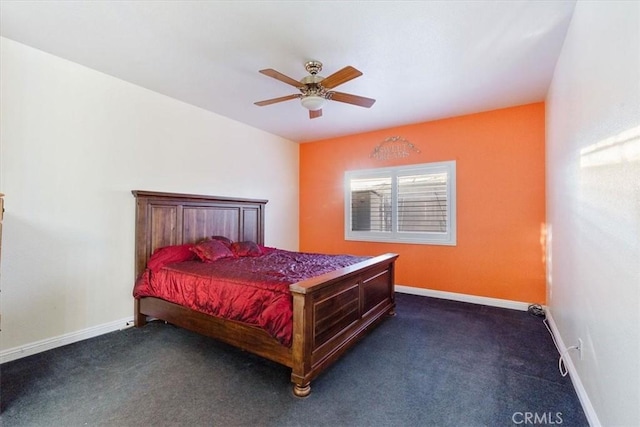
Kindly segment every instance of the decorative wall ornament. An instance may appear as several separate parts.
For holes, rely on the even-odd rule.
[[[412,153],[420,153],[420,150],[415,145],[404,138],[399,136],[387,137],[383,142],[376,146],[370,156],[371,157],[377,160],[385,160],[408,157]]]

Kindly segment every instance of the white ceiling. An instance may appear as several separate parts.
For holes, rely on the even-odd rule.
[[[302,142],[512,106],[544,100],[576,1],[477,1],[82,1],[0,1],[1,35],[116,77],[294,141]],[[363,72],[363,76],[339,86],[336,90],[377,99],[372,108],[368,109],[329,100],[321,118],[311,120],[297,99],[259,108],[253,102],[296,93],[295,88],[258,73],[260,69],[273,68],[297,80],[305,76],[304,62],[313,59],[325,63],[321,75],[327,76],[349,64]]]

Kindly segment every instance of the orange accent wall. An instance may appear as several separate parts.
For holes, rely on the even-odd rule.
[[[300,250],[308,252],[343,253],[370,255],[391,252],[399,253],[396,272],[396,284],[421,288],[532,303],[545,303],[544,225],[545,221],[545,125],[544,102],[521,106],[307,143],[300,144]],[[447,246],[345,241],[344,236],[344,171],[351,170],[431,162],[456,160],[457,176],[457,246]],[[420,151],[405,158],[380,161],[370,156],[375,147],[390,136],[401,136],[415,145]]]

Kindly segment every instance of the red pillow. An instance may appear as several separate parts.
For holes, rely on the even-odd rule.
[[[255,257],[263,255],[263,253],[259,246],[255,242],[249,241],[242,242],[235,242],[231,244],[231,249],[234,254],[239,257],[246,257],[248,256]]]
[[[157,249],[152,255],[147,263],[147,267],[154,272],[166,265],[170,263],[181,262],[195,259],[195,254],[190,249],[195,245],[191,244],[184,244],[182,245],[168,246]]]
[[[258,245],[263,255],[267,255],[277,251],[277,248],[273,247],[269,247],[261,245]]]
[[[212,240],[214,239],[201,242],[192,247],[191,250],[204,262],[213,262],[220,259],[230,257],[235,257],[232,251],[223,243],[218,240]]]
[[[233,241],[228,238],[224,236],[220,236],[218,235],[216,236],[212,236],[211,239],[220,241],[221,242],[226,245],[229,249]]]

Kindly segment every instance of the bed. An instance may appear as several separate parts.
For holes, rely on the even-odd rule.
[[[134,322],[137,327],[143,327],[149,318],[159,319],[183,328],[208,336],[291,368],[291,378],[294,394],[299,397],[307,397],[311,390],[310,382],[384,318],[395,314],[394,271],[397,254],[390,253],[364,259],[366,260],[288,285],[292,300],[292,329],[290,345],[285,345],[263,329],[247,323],[213,316],[155,297],[135,298]],[[145,271],[151,254],[163,247],[197,242],[212,236],[224,236],[235,242],[248,241],[264,246],[264,224],[266,200],[169,193],[133,190],[136,201],[135,246],[135,274],[138,279]]]

